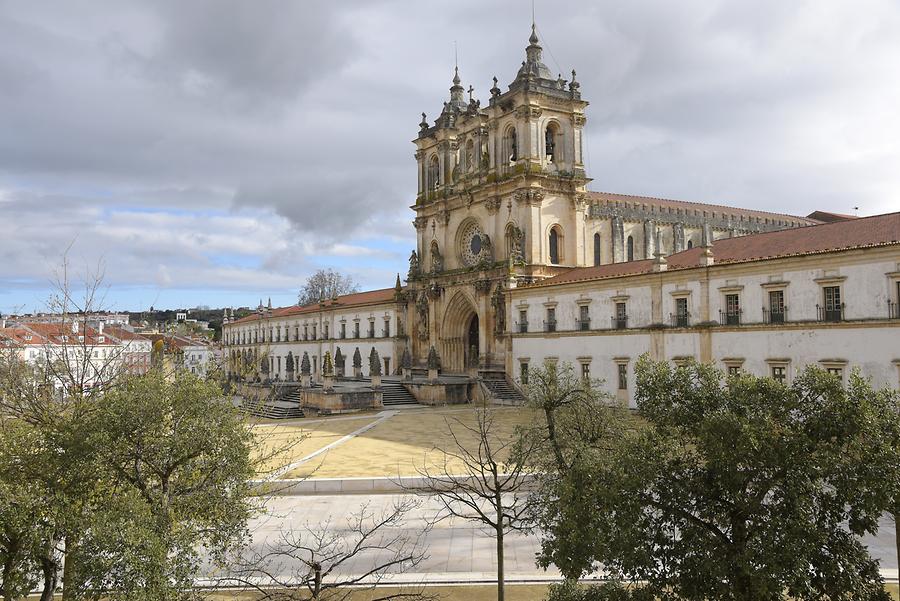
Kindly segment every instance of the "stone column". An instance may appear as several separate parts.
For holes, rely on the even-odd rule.
[[[619,216],[614,216],[611,221],[613,257],[613,262],[616,263],[622,262],[626,260],[625,251],[624,228],[624,224],[623,219]]]

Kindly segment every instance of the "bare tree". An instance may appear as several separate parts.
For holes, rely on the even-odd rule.
[[[316,303],[342,295],[358,292],[359,288],[357,283],[348,275],[344,275],[331,268],[319,270],[309,277],[299,293],[298,304],[302,306]]]
[[[528,460],[537,450],[538,444],[533,437],[501,437],[497,431],[496,412],[490,408],[475,408],[473,426],[458,419],[449,419],[445,421],[451,442],[450,448],[435,448],[442,455],[437,467],[429,465],[428,458],[418,471],[424,482],[414,489],[416,493],[432,496],[439,499],[442,506],[434,522],[453,517],[481,523],[496,539],[498,601],[504,600],[504,542],[506,534],[515,531],[530,531],[528,503],[530,475],[527,471]]]
[[[264,549],[239,558],[235,563],[232,575],[219,579],[222,586],[244,586],[258,593],[257,600],[286,601],[345,601],[361,590],[373,590],[392,576],[410,572],[426,559],[422,541],[427,530],[413,535],[403,527],[406,515],[418,505],[417,499],[405,499],[380,513],[373,512],[367,503],[349,517],[349,526],[343,529],[331,519],[313,528],[307,527],[298,531],[286,530],[282,532],[279,542],[266,545]],[[400,588],[372,596],[371,601],[407,600],[422,601],[436,598],[420,588]]]

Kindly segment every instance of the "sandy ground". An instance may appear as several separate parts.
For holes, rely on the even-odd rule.
[[[454,409],[435,409],[407,410],[399,412],[367,431],[288,473],[286,478],[299,478],[313,475],[318,478],[361,477],[391,477],[401,475],[415,475],[427,460],[432,467],[439,467],[445,456],[437,449],[455,450],[451,429],[466,448],[477,449],[477,436],[465,428],[475,425],[474,410],[469,407]],[[512,441],[516,426],[531,424],[538,415],[526,408],[501,408],[495,410],[496,433],[497,441]],[[450,460],[448,467],[450,473],[461,473],[462,463]],[[334,440],[323,436],[319,441],[323,446]],[[357,427],[362,426],[363,422],[357,422]]]
[[[295,421],[288,424],[258,424],[253,426],[253,430],[261,447],[254,458],[259,464],[258,472],[262,475],[268,474],[273,470],[296,461],[364,426],[372,423],[377,419],[373,413],[364,416],[352,417],[338,417],[305,421]]]

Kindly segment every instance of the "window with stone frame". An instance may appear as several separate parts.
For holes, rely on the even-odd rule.
[[[628,380],[627,363],[617,363],[618,389],[621,390],[628,390]]]
[[[591,376],[590,371],[590,362],[584,361],[581,364],[581,378],[586,381],[589,380]]]
[[[312,327],[312,338],[313,340],[317,340],[317,324],[313,324]]]
[[[843,306],[840,286],[835,285],[831,286],[822,286],[823,296],[823,307],[820,313],[820,320],[827,321],[841,321],[843,318]]]
[[[390,357],[385,357],[383,358],[384,368],[384,375],[389,375],[391,374],[390,369]]]
[[[635,261],[634,241],[633,237],[629,235],[626,242],[626,261]]]
[[[528,323],[527,310],[519,310],[519,320],[518,325],[520,333],[528,333]]]
[[[370,338],[374,338],[375,336],[375,324],[374,319],[370,319],[369,321],[368,336]]]
[[[529,362],[520,362],[520,381],[522,385],[528,385],[529,366]]]
[[[555,307],[547,307],[547,319],[545,324],[547,332],[556,332],[556,318]]]
[[[549,235],[549,262],[554,265],[561,264],[562,257],[561,248],[561,238],[562,238],[560,230],[557,225],[551,228]]]
[[[303,328],[303,339],[304,341],[308,340],[309,329],[308,325],[304,325]]]
[[[628,325],[627,305],[625,301],[615,302],[615,314],[613,318],[613,327],[616,329],[626,329]]]
[[[357,319],[354,323],[354,338],[360,338],[360,323]]]
[[[767,317],[766,321],[769,323],[784,323],[786,320],[786,309],[784,295],[784,290],[770,290],[768,293],[768,302],[769,304]]]
[[[340,327],[340,338],[345,340],[346,336],[346,324],[345,322],[341,322]]]
[[[787,375],[786,370],[787,370],[786,366],[782,365],[771,365],[771,378],[781,383],[786,383]]]
[[[586,303],[579,306],[579,317],[578,322],[579,330],[584,331],[588,331],[590,328],[590,322],[589,307]]]
[[[740,323],[740,314],[741,310],[740,305],[740,296],[735,293],[725,294],[726,322],[730,325],[736,325]]]
[[[680,327],[687,327],[691,324],[689,322],[688,299],[686,296],[675,298],[675,326]]]
[[[391,318],[385,318],[384,321],[384,325],[383,334],[385,338],[389,338],[391,334],[390,319]]]
[[[598,266],[601,265],[601,250],[602,242],[600,233],[595,233],[593,237],[593,244],[594,266]]]

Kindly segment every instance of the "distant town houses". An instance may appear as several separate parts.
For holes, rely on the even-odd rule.
[[[25,363],[64,365],[70,380],[73,374],[88,388],[99,385],[114,375],[123,374],[141,375],[147,372],[155,364],[175,369],[184,369],[201,377],[209,376],[221,353],[206,325],[194,321],[187,330],[177,324],[153,323],[146,319],[131,319],[128,313],[94,313],[64,314],[41,313],[0,318],[0,351],[11,353]]]

